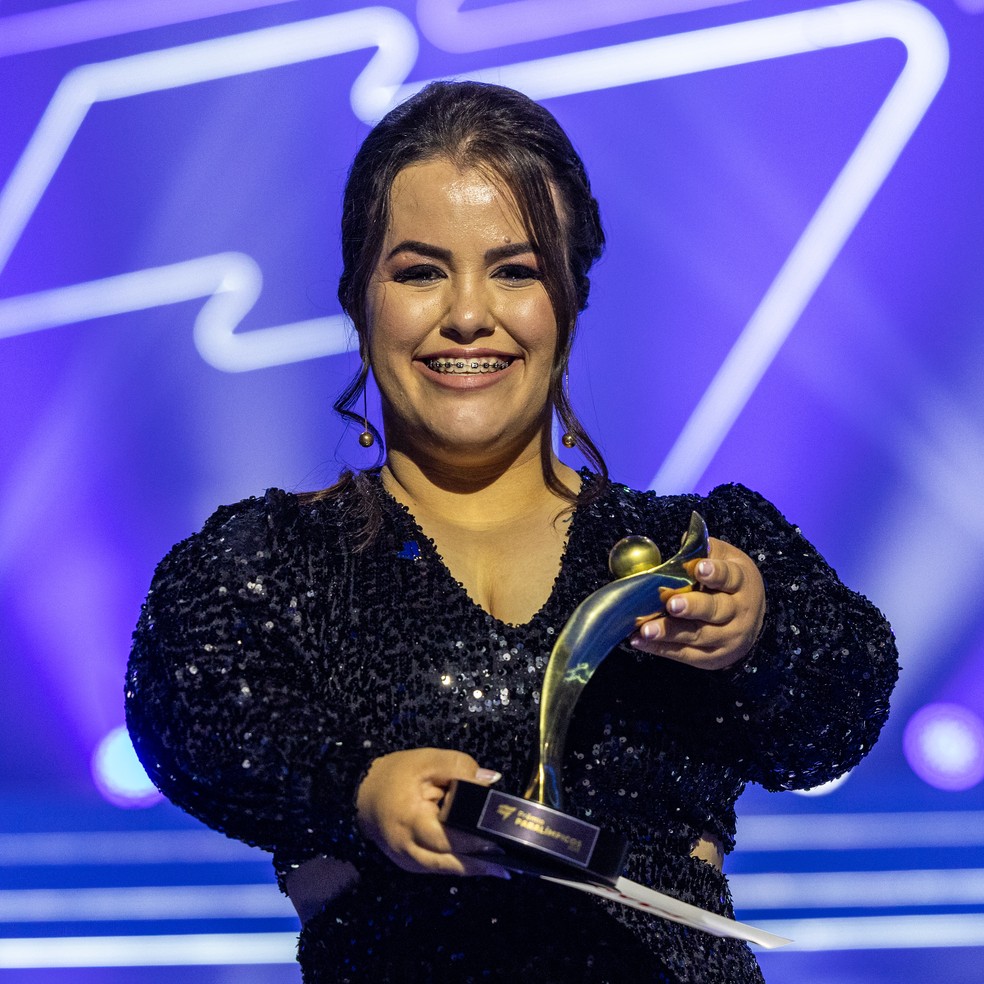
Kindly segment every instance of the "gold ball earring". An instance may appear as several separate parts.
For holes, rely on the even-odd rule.
[[[569,408],[569,367],[565,363],[563,375],[562,387],[567,407]],[[563,435],[561,439],[562,445],[566,448],[571,449],[575,447],[577,443],[576,436],[568,430]]]
[[[366,386],[364,382],[363,387],[363,421],[364,427],[358,438],[359,444],[364,448],[372,447],[375,442],[375,438],[368,425],[367,414],[367,409]]]

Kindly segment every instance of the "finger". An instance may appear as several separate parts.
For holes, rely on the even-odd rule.
[[[473,757],[464,752],[442,749],[435,749],[429,772],[426,777],[436,784],[446,786],[451,780],[456,779],[488,785],[495,783],[502,778],[501,773],[493,769],[481,767]]]
[[[634,634],[630,638],[630,642],[655,643],[665,638],[665,628],[666,618],[659,616],[650,619],[642,623]]]
[[[483,876],[510,879],[511,875],[510,871],[501,865],[491,861],[466,856],[460,858],[462,869],[462,874],[466,876]]]
[[[674,632],[678,632],[685,627],[685,622],[700,622],[712,625],[725,625],[735,616],[736,607],[733,595],[727,592],[716,592],[690,592],[673,596],[667,603],[667,612],[672,617],[665,621],[663,636],[668,639],[674,638]]]
[[[671,636],[662,635],[657,638],[648,638],[638,633],[629,638],[628,642],[636,650],[657,656],[675,658],[683,649],[692,650],[696,653],[707,652],[711,651],[711,646],[702,642],[702,631],[698,622],[694,626],[683,631],[678,631]]]
[[[491,840],[476,834],[454,828],[448,827],[446,831],[450,847],[450,852],[459,855],[468,855],[488,858],[493,855],[504,853],[503,848]]]
[[[473,781],[479,769],[479,765],[474,758],[466,753],[449,749],[434,749],[429,765],[427,777],[435,781],[445,783],[453,779],[461,779]]]
[[[718,669],[729,665],[736,659],[729,652],[718,647],[701,647],[691,644],[677,644],[664,641],[654,642],[633,638],[629,643],[635,648],[655,657],[689,665],[699,669],[708,670]]]
[[[437,808],[417,816],[409,830],[409,839],[413,844],[430,852],[448,854],[455,853],[454,846],[451,837],[453,829],[445,826],[439,819]]]
[[[444,825],[438,818],[437,814],[428,814],[418,817],[416,822],[409,831],[409,841],[427,851],[445,854],[483,856],[502,853],[502,848],[487,838],[471,832]]]
[[[464,873],[464,866],[461,859],[450,853],[432,851],[417,844],[410,844],[401,857],[395,858],[399,866],[415,872],[455,875],[460,875]]]
[[[629,639],[629,643],[638,650],[657,656],[695,665],[705,665],[709,659],[717,663],[718,657],[726,654],[728,647],[721,628],[696,621],[678,621],[667,619],[655,627],[660,635],[653,637],[647,637],[641,633],[645,628]]]
[[[639,629],[628,641],[634,648],[654,653],[662,654],[668,646],[699,645],[702,634],[702,622],[696,620],[680,621],[664,618],[657,618],[643,624]]]
[[[655,642],[647,643],[647,649],[661,656],[673,656],[684,650],[691,650],[698,654],[712,652],[716,647],[715,637],[718,634],[699,623],[695,623],[677,628],[671,628],[665,637]]]
[[[407,870],[416,872],[462,876],[489,876],[509,879],[510,874],[504,867],[493,860],[487,860],[473,856],[429,851],[417,844],[411,846],[403,858],[396,859],[399,866]]]
[[[691,623],[705,623],[711,625],[725,625],[735,616],[737,608],[733,595],[721,592],[686,592],[674,596],[668,600],[666,607],[668,617],[656,616],[640,624],[637,633],[643,640],[652,641],[690,639]]]
[[[727,593],[734,593],[740,590],[745,580],[745,575],[742,566],[737,562],[724,559],[708,559],[700,560],[695,568],[695,579],[704,587],[714,591],[719,591]]]
[[[654,655],[702,670],[715,670],[729,666],[735,661],[735,657],[728,652],[719,649],[707,650],[697,648],[690,646],[681,646],[665,645]]]
[[[478,768],[473,781],[486,785],[491,785],[496,783],[501,780],[502,776],[501,772],[487,768]]]
[[[442,779],[430,778],[424,783],[421,793],[424,800],[439,806],[441,802],[447,794],[451,783],[457,779]],[[494,770],[478,768],[473,776],[459,780],[466,781],[485,786],[489,786],[502,779],[502,774]]]
[[[432,873],[470,877],[485,876],[509,879],[511,874],[505,867],[493,861],[488,861],[470,856],[461,856],[452,854],[440,855],[431,855],[421,854],[416,860],[422,869]]]

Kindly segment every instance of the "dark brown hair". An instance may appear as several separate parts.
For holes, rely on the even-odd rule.
[[[480,167],[503,181],[515,199],[532,244],[540,258],[544,285],[553,307],[558,326],[557,354],[550,385],[550,399],[561,421],[597,475],[598,480],[575,497],[552,471],[548,446],[544,450],[545,481],[554,492],[573,503],[595,498],[608,476],[603,457],[578,420],[566,393],[565,376],[579,312],[587,306],[590,268],[603,252],[604,236],[597,206],[582,162],[563,129],[546,109],[516,90],[474,82],[433,82],[387,114],[365,139],[350,168],[343,201],[342,228],[343,269],[337,295],[358,333],[362,367],[333,406],[337,412],[362,426],[363,418],[351,410],[369,376],[367,306],[368,288],[379,257],[389,221],[390,191],[396,176],[408,166],[442,158],[462,167]]]

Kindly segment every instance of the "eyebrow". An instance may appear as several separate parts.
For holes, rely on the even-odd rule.
[[[387,255],[387,260],[391,259],[401,253],[410,252],[442,261],[450,265],[452,258],[451,251],[421,241],[411,240],[404,240],[393,248]],[[485,261],[490,264],[519,255],[530,253],[538,255],[539,251],[533,247],[531,243],[525,242],[511,243],[489,249],[484,254]]]

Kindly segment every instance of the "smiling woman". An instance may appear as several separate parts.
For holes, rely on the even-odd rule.
[[[540,443],[553,415],[548,395],[557,355],[558,332],[551,302],[543,283],[538,260],[509,189],[474,167],[466,170],[441,159],[405,168],[398,176],[391,190],[390,219],[380,260],[371,281],[368,310],[369,359],[381,394],[390,468],[399,471],[402,462],[426,455],[431,465],[459,476],[476,463],[495,473],[530,460],[540,468]]]
[[[627,837],[626,876],[720,914],[734,915],[721,860],[734,846],[736,799],[749,780],[773,789],[813,787],[852,768],[878,738],[896,674],[895,643],[880,613],[847,587],[772,505],[741,486],[720,486],[705,497],[635,492],[609,482],[602,459],[574,415],[564,385],[578,311],[588,302],[588,273],[605,240],[583,165],[553,116],[517,92],[473,82],[432,84],[386,117],[370,134],[352,164],[343,211],[344,270],[338,293],[358,332],[363,365],[335,408],[370,429],[352,410],[371,371],[381,392],[386,450],[382,465],[300,497],[277,490],[222,509],[162,561],[137,628],[127,679],[128,724],[142,762],[167,797],[219,830],[272,851],[281,882],[304,920],[298,954],[305,981],[634,981],[750,984],[762,979],[749,948],[511,871],[487,841],[442,825],[439,806],[451,782],[464,778],[519,794],[533,763],[543,670],[555,639],[581,600],[607,582],[610,546],[628,534],[646,534],[670,554],[696,508],[717,537],[694,573],[702,590],[672,598],[664,616],[639,613],[638,629],[607,656],[580,697],[569,726],[561,780],[569,811]],[[560,461],[550,440],[554,414],[592,466],[577,472]]]

